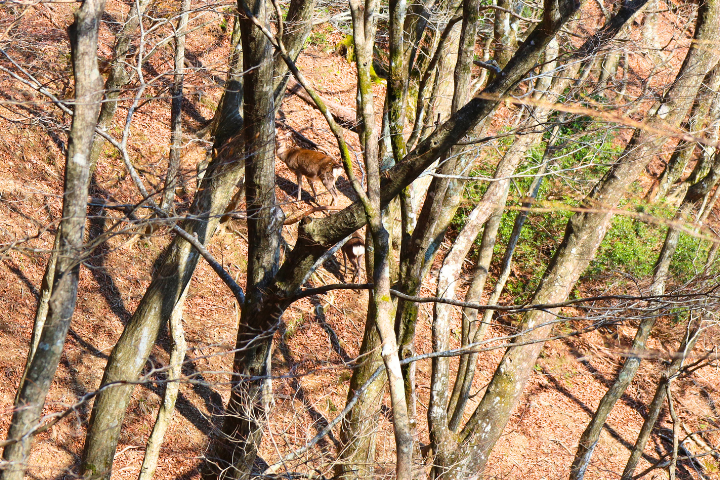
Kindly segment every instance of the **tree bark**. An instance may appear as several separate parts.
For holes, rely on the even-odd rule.
[[[97,61],[98,29],[105,4],[104,0],[86,0],[75,14],[75,20],[69,29],[76,98],[69,138],[65,170],[63,214],[57,234],[58,253],[51,295],[49,299],[47,318],[38,342],[38,347],[27,368],[27,373],[19,389],[7,438],[16,442],[6,446],[2,456],[8,465],[0,477],[4,480],[20,480],[24,477],[33,437],[33,430],[38,426],[42,409],[61,356],[76,303],[79,269],[84,253],[83,237],[91,166],[90,160],[94,133],[98,118],[103,89]]]
[[[182,291],[190,280],[199,258],[198,252],[182,238],[176,236],[161,256],[161,260],[151,283],[110,356],[103,379],[102,386],[114,382],[135,381],[147,359],[161,325],[168,320]],[[244,151],[244,137],[239,133],[243,124],[241,108],[244,91],[240,82],[243,64],[241,49],[236,48],[231,57],[230,79],[227,84],[222,104],[223,120],[215,134],[216,155],[208,167],[189,212],[188,219],[182,222],[182,229],[197,237],[201,243],[207,244],[230,200],[234,187],[244,175],[245,166]],[[81,469],[84,474],[92,475],[94,471],[109,475],[123,419],[134,386],[119,384],[101,392],[96,399],[85,444]]]
[[[453,396],[449,396],[449,358],[444,357],[433,358],[430,404],[428,415],[432,446],[435,453],[435,465],[433,474],[435,478],[443,478],[447,475],[453,475],[453,465],[461,464],[468,459],[463,456],[472,456],[458,441],[456,432],[462,415],[463,401],[459,410],[457,403],[462,392],[468,390],[472,381],[471,377],[464,379],[459,375],[475,372],[465,364],[465,373],[461,361]],[[482,200],[470,214],[468,220],[445,258],[438,279],[437,295],[446,298],[454,298],[462,263],[482,226],[498,206],[504,206],[510,182],[509,178],[513,173],[531,146],[542,141],[542,132],[517,137],[498,166],[495,176],[498,180],[490,185]],[[436,304],[433,325],[433,350],[442,351],[449,348],[449,316],[452,308],[448,305]],[[562,79],[557,80],[548,95],[548,101],[553,101],[558,94],[562,92],[577,70],[577,66]],[[551,110],[544,108],[537,108],[530,116],[532,126],[544,124],[550,116]],[[473,285],[468,293],[479,294],[471,291],[480,287]],[[470,336],[469,325],[466,333]],[[489,258],[484,261],[489,263]]]
[[[720,21],[720,1],[716,0],[703,5],[699,11],[694,41],[674,82],[662,104],[668,106],[666,122],[670,125],[679,125],[690,109],[701,83],[707,72],[717,64],[717,59],[698,48],[696,43],[702,43],[716,39]],[[639,367],[640,360],[636,355],[627,358],[615,382],[603,398],[592,420],[581,437],[571,471],[571,480],[581,480],[584,476],[606,418],[615,403],[625,390]],[[634,166],[626,164],[628,160],[635,160],[636,165],[645,165],[662,146],[663,139],[647,132],[637,132],[625,152],[631,153],[630,148],[636,148],[635,152],[629,155],[618,170],[625,169],[632,170]],[[642,350],[654,323],[654,318],[642,321],[633,343],[633,351]],[[662,120],[655,116],[650,119],[651,124],[663,125]],[[632,172],[632,179],[636,178],[637,173]],[[615,205],[604,200],[602,204]],[[642,153],[645,157],[637,157],[638,153]]]
[[[152,480],[155,472],[165,434],[171,422],[180,385],[180,379],[182,375],[182,366],[187,349],[182,322],[185,298],[187,294],[188,286],[186,286],[171,316],[169,323],[169,329],[173,344],[171,349],[168,368],[166,374],[166,382],[163,400],[158,412],[153,430],[147,442],[145,453],[138,480]]]
[[[687,332],[678,350],[669,365],[660,377],[654,396],[648,407],[648,412],[640,432],[631,452],[620,480],[632,480],[635,469],[642,455],[659,416],[671,382],[682,370],[686,359],[693,349],[700,333],[700,328],[702,323],[700,319],[692,319],[692,311],[690,322],[687,326]]]
[[[157,337],[161,325],[169,319],[199,260],[199,253],[186,241],[177,235],[166,249],[150,285],[111,353],[101,384],[105,386],[117,382],[115,386],[107,388],[98,394],[94,404],[84,449],[81,471],[84,475],[109,477],[122,423],[134,386],[121,383],[135,381],[143,368]],[[244,139],[240,136],[235,136],[221,149],[211,164],[190,210],[190,217],[180,225],[187,232],[196,236],[201,243],[207,244],[230,198],[235,185],[244,171],[243,146]]]
[[[181,14],[175,32],[174,78],[171,88],[171,118],[170,122],[171,134],[171,140],[168,169],[166,175],[161,207],[165,212],[173,209],[182,152],[182,108],[185,53],[185,31],[189,18],[190,0],[181,0]]]
[[[244,104],[245,126],[242,132],[244,139],[246,162],[245,180],[248,216],[248,279],[246,301],[242,309],[233,368],[232,389],[221,434],[213,438],[207,470],[203,474],[203,478],[219,478],[242,479],[249,478],[260,443],[271,400],[270,371],[270,358],[273,332],[277,325],[266,321],[270,319],[277,321],[279,317],[268,317],[262,313],[268,301],[264,293],[276,274],[279,260],[280,233],[284,218],[275,198],[274,104],[273,97],[273,64],[267,60],[271,53],[271,44],[260,29],[256,27],[246,12],[250,13],[262,23],[267,24],[267,6],[265,0],[255,0],[250,2],[238,1],[242,40],[245,81],[254,88],[245,90]]]
[[[106,129],[112,124],[112,120],[117,109],[117,100],[121,89],[130,80],[124,66],[129,49],[132,34],[136,31],[139,25],[138,6],[141,16],[149,0],[143,0],[138,3],[133,3],[121,31],[117,34],[110,73],[105,83],[105,99],[102,103],[97,123],[97,128]],[[56,272],[55,271],[59,246],[59,238],[56,234],[55,242],[44,273],[34,319],[31,343],[25,368],[19,384],[22,384],[27,374],[27,369],[30,365],[46,320]],[[90,156],[90,174],[91,176],[106,140],[97,135],[94,140]]]

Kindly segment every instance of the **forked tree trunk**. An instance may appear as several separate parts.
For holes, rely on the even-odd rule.
[[[474,369],[461,360],[453,395],[449,395],[450,387],[450,359],[444,356],[432,359],[432,373],[430,403],[428,415],[432,445],[435,455],[433,477],[445,478],[452,465],[465,462],[472,453],[463,449],[456,434],[464,406],[464,400],[460,401],[461,393],[466,398],[472,378],[463,379],[460,374],[471,373]],[[542,141],[542,132],[519,136],[498,165],[495,177],[499,179],[490,184],[482,200],[469,215],[466,223],[445,259],[438,278],[437,297],[454,298],[462,263],[481,228],[499,205],[504,206],[510,183],[509,179],[532,145]],[[433,324],[433,350],[442,351],[449,349],[450,324],[449,320],[452,307],[436,303]],[[556,80],[545,101],[552,102],[565,88],[580,66],[575,66],[562,78]],[[552,112],[545,108],[537,108],[529,117],[533,119],[529,126],[544,125]],[[470,325],[463,328],[464,334],[470,335]],[[472,290],[480,287],[473,282]],[[554,50],[552,43],[550,49]]]
[[[97,63],[98,29],[105,4],[105,0],[86,0],[75,14],[75,20],[69,29],[76,97],[66,159],[64,189],[63,213],[57,234],[58,253],[46,320],[39,338],[38,347],[27,368],[27,373],[19,389],[7,438],[15,442],[4,447],[3,458],[7,463],[1,478],[5,480],[20,480],[24,478],[33,438],[33,430],[38,426],[43,406],[60,359],[76,303],[79,268],[85,252],[83,240],[90,175],[92,142],[102,99],[103,85]]]
[[[135,381],[147,359],[156,339],[160,326],[168,320],[182,292],[190,280],[199,259],[198,253],[182,238],[176,237],[161,255],[162,259],[150,285],[112,352],[105,370],[102,385],[117,381]],[[224,113],[228,114],[222,132],[216,132],[217,154],[209,165],[190,209],[190,219],[182,222],[182,228],[199,239],[204,245],[208,242],[228,204],[234,187],[243,176],[245,167],[244,149],[244,137],[238,133],[243,125],[239,106],[244,95],[239,82],[243,61],[239,61],[226,87],[225,97],[232,100],[225,104]],[[133,385],[117,385],[100,393],[95,401],[85,444],[81,469],[84,475],[109,477],[122,423],[133,389]],[[232,58],[241,60],[240,52],[236,50]],[[307,30],[295,30],[296,34],[307,34]]]

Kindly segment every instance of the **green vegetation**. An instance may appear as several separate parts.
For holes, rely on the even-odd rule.
[[[567,221],[573,214],[567,207],[578,207],[581,200],[615,160],[622,151],[605,125],[598,125],[590,119],[580,117],[560,128],[560,137],[551,158],[554,164],[549,168],[560,173],[546,177],[540,189],[539,202],[547,211],[529,214],[514,255],[513,272],[506,287],[517,303],[525,302],[536,288],[547,265],[563,235]],[[613,272],[639,279],[648,278],[651,274],[668,230],[664,221],[673,218],[674,210],[664,205],[649,205],[633,200],[621,207],[637,215],[616,215],[598,252],[585,274],[586,279]],[[708,254],[709,244],[694,236],[682,233],[669,271],[674,282],[686,282],[703,267]],[[517,212],[513,207],[519,206],[518,193],[523,194],[529,189],[532,177],[516,178],[508,202],[509,209],[502,218],[494,253],[495,265],[499,263],[511,234]],[[488,184],[483,181],[470,181],[465,185],[464,200],[453,219],[451,235],[461,230],[473,208],[481,201]],[[493,176],[498,157],[480,163],[470,175],[488,177]],[[543,159],[545,146],[540,144],[532,149],[524,170],[531,165],[538,167]],[[513,141],[511,136],[500,141],[501,153]],[[475,248],[476,255],[481,239],[477,238]]]
[[[329,36],[333,31],[332,26],[328,24],[324,24],[313,28],[306,41],[306,45],[312,45],[318,48],[325,50],[330,46],[330,40]]]

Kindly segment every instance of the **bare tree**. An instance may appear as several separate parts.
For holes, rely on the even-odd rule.
[[[23,479],[35,431],[39,425],[40,415],[63,350],[65,341],[76,304],[79,269],[84,253],[84,229],[87,197],[90,180],[91,154],[94,132],[102,97],[102,81],[97,64],[98,26],[105,4],[104,0],[85,2],[75,14],[75,20],[69,31],[72,49],[72,61],[75,90],[75,103],[66,159],[64,191],[63,215],[57,235],[57,260],[53,266],[52,287],[48,302],[47,320],[43,324],[35,352],[31,351],[26,372],[17,394],[12,422],[7,437],[10,442],[4,449],[3,458],[7,465],[2,474],[3,479]]]

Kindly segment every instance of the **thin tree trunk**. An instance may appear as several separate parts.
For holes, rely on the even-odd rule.
[[[378,149],[375,127],[372,86],[370,71],[376,27],[376,20],[372,14],[378,6],[376,0],[366,0],[364,4],[357,0],[351,0],[350,5],[353,18],[353,27],[358,75],[358,110],[362,119],[361,143],[364,147],[367,176],[367,196],[364,200],[361,192],[355,192],[361,195],[374,246],[373,290],[371,295],[367,322],[376,324],[382,346],[381,355],[386,368],[390,393],[397,460],[396,465],[396,475],[399,480],[412,478],[413,439],[408,412],[408,408],[399,360],[393,321],[394,306],[390,296],[390,248],[389,235],[382,222],[380,180]],[[395,18],[393,26],[401,28],[402,24],[400,17],[404,16],[405,4],[401,1],[394,4],[395,10],[390,12]],[[401,126],[399,138],[393,139],[393,149],[396,154],[405,153]],[[398,118],[391,112],[390,128],[392,133],[394,122],[402,122],[402,115]],[[401,45],[396,45],[396,55],[402,55]],[[396,75],[395,80],[403,82],[401,75]],[[403,91],[395,91],[402,97]],[[395,101],[403,101],[399,97]]]
[[[106,385],[111,382],[135,381],[147,359],[161,325],[168,320],[181,293],[191,278],[199,258],[198,252],[182,238],[176,237],[165,250],[152,281],[138,307],[123,332],[108,361],[102,383]],[[239,133],[243,124],[240,108],[242,104],[243,90],[240,82],[242,70],[242,49],[236,48],[233,53],[230,71],[232,75],[226,86],[222,127],[215,132],[216,155],[208,167],[190,210],[189,220],[183,221],[183,230],[197,237],[201,243],[207,244],[230,200],[234,187],[244,175],[245,165],[244,150],[244,137]],[[89,476],[98,471],[107,477],[110,471],[123,419],[133,389],[132,385],[118,385],[105,390],[96,397],[85,443],[81,471]]]
[[[117,99],[121,90],[119,89],[130,81],[124,66],[129,49],[132,36],[139,26],[138,5],[142,14],[149,0],[143,0],[138,3],[133,3],[122,29],[118,34],[116,38],[110,72],[104,88],[105,99],[102,103],[97,123],[98,128],[107,129],[111,124],[117,108]],[[37,347],[42,330],[46,320],[55,277],[55,271],[59,246],[59,237],[56,235],[51,254],[44,273],[34,318],[30,348],[24,371],[19,384],[22,384],[27,374],[27,370]],[[99,136],[95,136],[90,156],[90,176],[93,171],[106,140]]]
[[[161,207],[164,211],[172,211],[173,209],[182,152],[182,108],[185,53],[186,38],[185,33],[189,18],[190,0],[181,0],[181,14],[175,32],[174,78],[171,88],[171,118],[170,122],[171,134],[171,140],[168,169],[166,175]]]
[[[543,340],[551,331],[552,325],[547,323],[553,315],[549,312],[534,311],[525,315],[522,326],[525,333],[518,339],[518,343],[535,342],[525,346],[518,345],[507,350],[486,390],[484,397],[461,434],[463,447],[473,453],[470,462],[453,466],[453,475],[469,472],[481,472],[513,409],[520,397],[543,345]],[[609,226],[613,214],[609,211],[577,213],[569,221],[564,238],[549,265],[531,303],[540,304],[565,300],[579,277],[592,259]],[[675,83],[664,99],[669,108],[669,115],[661,122],[654,118],[649,119],[650,123],[678,125],[689,111],[693,99],[706,72],[717,62],[717,58],[695,45],[714,39],[720,26],[720,17],[717,6],[720,2],[716,1],[702,6],[696,36]],[[636,133],[627,148],[621,162],[615,165],[593,190],[584,204],[612,208],[619,202],[628,186],[639,176],[647,163],[667,139],[645,131]],[[626,16],[622,11],[636,9],[637,5],[625,5],[618,15]]]
[[[470,397],[470,391],[474,377],[478,352],[462,356],[447,413],[451,416],[449,427],[451,431],[456,432],[460,424],[467,402]],[[474,278],[465,298],[465,302],[472,302],[479,301],[488,273],[490,263],[491,247],[494,246],[497,227],[491,224],[493,217],[486,226],[483,236],[481,251],[486,248],[490,250],[483,261],[478,260],[478,269],[482,269]],[[509,275],[512,256],[518,241],[522,227],[527,216],[527,211],[520,211],[517,216],[514,225],[506,250],[501,263],[502,269],[492,293],[487,302],[488,305],[497,303]],[[462,313],[463,321],[463,341],[465,345],[481,341],[484,337],[492,319],[493,310],[486,310],[481,321],[477,323],[478,309],[465,308]],[[542,166],[530,187],[526,198],[536,199],[547,166],[546,157],[557,138],[556,134],[559,127],[555,127],[553,134],[546,147]],[[499,217],[495,220],[499,225],[500,216],[497,211],[493,216]],[[524,202],[523,207],[530,207],[530,203]],[[492,241],[485,239],[492,237]]]
[[[679,442],[679,435],[680,423],[674,407],[674,403],[669,382],[666,386],[666,392],[668,404],[668,407],[672,422],[672,427],[673,441],[671,459],[668,471],[669,473],[669,480],[676,480],[676,469],[678,456]]]
[[[630,355],[626,359],[613,384],[603,397],[591,421],[581,437],[573,466],[573,474],[582,479],[607,417],[617,401],[625,391],[634,377],[641,363],[641,357],[634,355]],[[653,295],[662,295],[665,291],[665,282],[671,261],[677,248],[680,231],[671,226],[668,230],[664,244],[656,264],[653,281],[650,290]],[[655,323],[656,317],[652,316],[642,320],[634,338],[631,352],[642,352],[645,348],[646,341]],[[686,216],[703,193],[707,195],[714,182],[710,185],[703,185],[707,188],[689,190],[675,220]]]
[[[90,178],[90,161],[93,138],[102,100],[103,84],[97,65],[98,29],[105,4],[104,0],[86,0],[75,14],[75,21],[69,28],[76,98],[69,138],[65,171],[63,214],[57,234],[58,254],[51,296],[49,300],[47,318],[38,342],[38,347],[27,368],[27,374],[19,389],[7,438],[16,442],[6,446],[2,455],[8,465],[0,477],[4,480],[20,480],[24,477],[33,437],[33,431],[38,425],[43,406],[60,359],[76,303],[79,269],[83,254],[83,239],[87,200]]]
[[[505,11],[498,9],[494,10],[495,19],[494,20],[494,59],[502,69],[508,63],[514,52],[517,42],[517,24],[513,23],[511,14],[507,11],[512,11],[514,6],[512,0],[496,0],[497,6],[503,8]]]
[[[671,382],[682,370],[687,357],[693,349],[698,338],[702,322],[700,318],[696,320],[692,318],[687,326],[686,334],[679,348],[670,364],[660,378],[653,398],[648,407],[648,412],[640,432],[629,457],[622,475],[621,480],[632,480],[635,469],[642,455],[659,416]]]
[[[152,480],[155,472],[165,434],[171,422],[180,385],[180,379],[182,375],[182,367],[187,348],[182,321],[185,300],[189,286],[189,283],[180,298],[169,320],[169,329],[173,344],[171,349],[168,368],[166,374],[166,385],[162,403],[158,412],[153,430],[147,442],[145,453],[138,480]]]
[[[130,54],[131,41],[139,28],[141,18],[151,0],[141,0],[133,2],[123,27],[116,38],[110,72],[105,84],[104,96],[97,124],[100,129],[107,130],[111,127],[118,105],[118,101],[122,87],[131,80],[126,70],[127,59]],[[90,159],[91,173],[107,141],[103,137],[96,135],[93,142],[92,151]]]
[[[410,72],[405,69],[404,38],[403,34],[407,7],[406,0],[389,0],[390,14],[390,24],[389,41],[390,69],[386,95],[388,122],[388,126],[394,159],[398,161],[406,156],[406,147],[404,135],[408,83]]]
[[[498,207],[504,207],[510,183],[509,179],[532,145],[542,141],[542,133],[523,135],[516,139],[498,166],[495,176],[498,180],[490,184],[482,200],[469,215],[466,224],[456,239],[450,251],[446,256],[439,274],[437,295],[446,298],[454,298],[462,263],[482,226]],[[459,410],[457,403],[462,395],[466,398],[472,379],[467,377],[468,373],[474,373],[474,368],[460,365],[453,394],[449,397],[449,358],[445,357],[433,358],[430,404],[428,415],[432,442],[436,457],[434,476],[438,478],[453,470],[451,465],[465,461],[462,448],[457,442],[455,433],[461,420],[464,407],[464,400]],[[449,316],[453,308],[448,305],[436,304],[433,325],[433,347],[435,351],[443,351],[449,348]],[[562,92],[576,70],[576,68],[562,79],[558,79],[547,97],[552,101],[558,93]],[[539,108],[529,117],[533,119],[531,125],[541,125],[548,120],[551,110]],[[486,253],[487,258],[477,265],[489,264],[491,250]],[[480,295],[474,281],[469,293]],[[483,284],[487,266],[479,280]],[[469,338],[471,332],[468,325],[467,332]],[[472,331],[473,338],[478,331]]]
[[[639,366],[640,358],[636,356],[631,356],[626,359],[614,383],[602,399],[590,423],[582,435],[578,447],[571,469],[571,480],[581,480],[584,476],[606,418],[615,403],[626,389]],[[666,96],[665,104],[670,106],[669,114],[665,121],[672,125],[680,123],[691,106],[690,99],[694,99],[700,87],[701,80],[717,62],[717,58],[712,58],[693,45],[689,51],[673,86]],[[720,21],[720,0],[703,5],[700,9],[695,36],[696,41],[700,43],[716,39]],[[641,351],[654,324],[655,318],[647,318],[641,322],[633,342],[632,352]],[[647,150],[645,159],[637,164],[645,164],[653,154],[663,144],[652,138],[654,146]],[[636,132],[636,142],[631,142],[630,146],[637,146],[639,151],[644,151],[642,137],[650,135]]]

